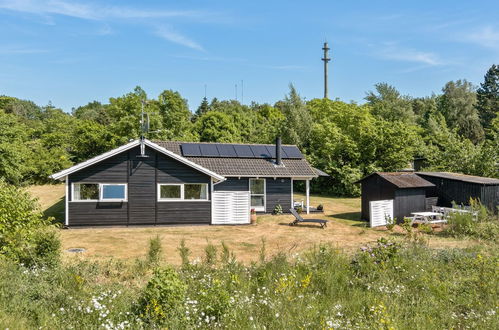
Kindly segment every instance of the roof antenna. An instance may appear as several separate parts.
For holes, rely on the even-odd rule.
[[[149,132],[150,124],[149,118],[149,114],[144,112],[144,107],[146,104],[146,100],[141,100],[141,114],[140,129],[141,133],[140,138],[140,156],[137,157],[146,158],[149,156],[145,154],[145,134]]]

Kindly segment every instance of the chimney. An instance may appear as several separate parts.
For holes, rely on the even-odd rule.
[[[281,153],[281,139],[282,138],[278,137],[276,139],[276,165],[280,166],[281,164],[282,166]]]

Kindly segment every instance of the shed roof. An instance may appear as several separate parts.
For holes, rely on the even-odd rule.
[[[377,175],[394,185],[398,188],[417,188],[432,187],[435,185],[430,182],[420,177],[414,173],[404,172],[375,172],[354,183],[360,183],[366,179],[374,175]]]
[[[475,176],[462,174],[458,173],[442,172],[417,172],[417,174],[429,176],[442,178],[447,179],[460,181],[485,185],[499,185],[499,179],[486,177]]]
[[[183,156],[187,159],[218,174],[228,177],[253,177],[257,176],[274,177],[305,177],[310,178],[319,176],[318,174],[305,159],[282,159],[283,166],[277,166],[271,158],[248,158],[226,157],[199,157]],[[186,142],[169,141],[153,141],[158,145],[182,157],[182,151],[181,146]],[[234,144],[214,143],[209,143],[212,145],[232,145]],[[273,145],[251,145],[254,146],[275,146]]]

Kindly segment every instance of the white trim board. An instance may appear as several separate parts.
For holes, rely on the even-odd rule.
[[[51,179],[59,180],[73,173],[111,157],[140,145],[140,140],[134,140],[134,141],[102,154],[88,160],[56,173],[50,176]],[[224,181],[225,177],[216,173],[197,164],[158,145],[146,139],[145,139],[143,144],[170,157],[195,169],[219,181]]]

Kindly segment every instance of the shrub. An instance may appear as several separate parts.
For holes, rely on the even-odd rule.
[[[206,247],[205,248],[205,257],[204,261],[206,265],[210,266],[214,266],[216,264],[217,258],[217,249],[212,243],[208,243]]]
[[[183,304],[185,299],[185,295],[187,287],[184,282],[180,279],[176,271],[172,267],[156,268],[152,277],[147,284],[139,304],[139,308],[140,316],[146,320],[153,322],[163,323],[168,319],[177,316],[180,308]]]
[[[184,267],[188,265],[189,265],[189,257],[191,253],[190,249],[185,245],[185,239],[182,239],[180,243],[180,245],[177,249],[180,255],[182,262],[182,266]]]
[[[41,262],[56,263],[60,244],[57,235],[49,230],[51,219],[44,219],[41,212],[39,211],[37,201],[30,196],[29,193],[22,189],[4,182],[0,179],[0,255],[4,255],[17,262],[22,262],[31,265]]]
[[[275,215],[279,215],[283,214],[283,210],[281,204],[277,204],[274,208],[273,213]]]
[[[159,235],[158,235],[154,238],[150,239],[149,244],[149,248],[147,256],[147,260],[149,264],[158,264],[160,260],[162,251],[162,247],[161,242]]]
[[[29,267],[36,266],[45,266],[54,267],[60,262],[60,251],[61,245],[59,233],[54,227],[44,227],[44,228],[37,230],[32,237],[32,244],[26,249],[26,253],[20,258],[20,262]]]
[[[396,219],[391,218],[387,216],[386,217],[386,228],[390,231],[392,231],[395,226],[396,222]]]

